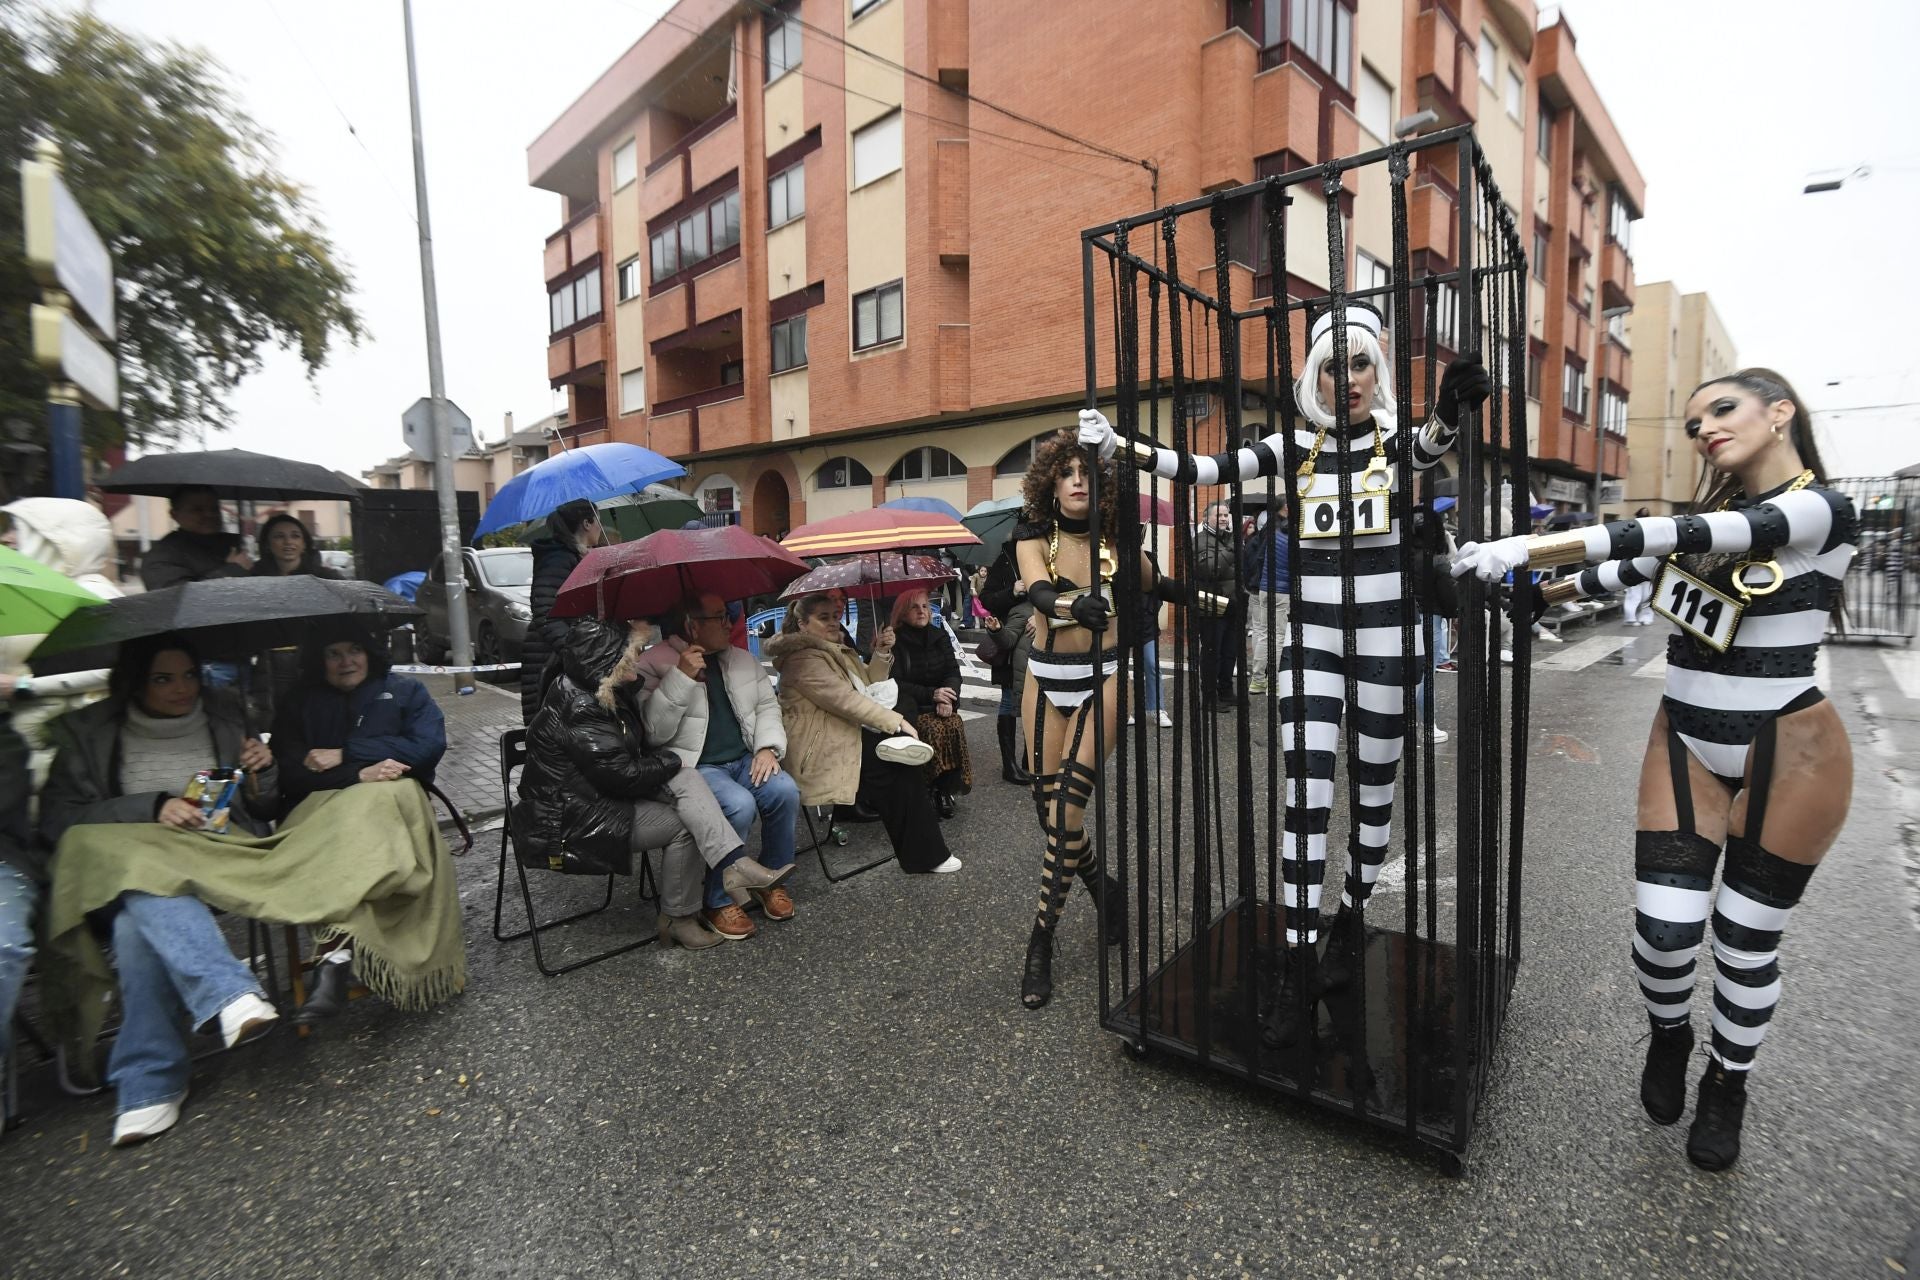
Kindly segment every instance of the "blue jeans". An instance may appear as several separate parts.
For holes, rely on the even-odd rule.
[[[39,886],[24,873],[7,863],[0,862],[0,1059],[4,1059],[9,1048],[13,1012],[34,952],[33,916],[40,894]]]
[[[1141,651],[1140,659],[1145,676],[1145,710],[1152,715],[1163,711],[1163,690],[1157,652],[1157,638],[1146,642]]]
[[[783,770],[772,775],[757,787],[751,783],[752,753],[730,763],[700,765],[697,770],[708,785],[727,820],[744,842],[757,815],[762,820],[760,863],[775,871],[793,863],[796,855],[796,828],[800,806],[800,790],[790,774]],[[710,909],[724,906],[729,900],[722,883],[722,869],[735,858],[730,858],[707,872],[706,904]]]
[[[112,930],[114,957],[123,1003],[123,1022],[109,1058],[108,1077],[117,1092],[119,1114],[172,1099],[187,1092],[192,1057],[180,1027],[182,1012],[194,1028],[214,1020],[226,1005],[248,993],[265,996],[249,969],[233,955],[208,906],[192,896],[162,897],[128,890],[120,896]]]
[[[1009,677],[1007,685],[1002,686],[998,712],[999,716],[1018,715],[1020,708],[1022,689]]]
[[[1429,617],[1430,649],[1432,663],[1435,667],[1451,660],[1446,619],[1436,615]]]

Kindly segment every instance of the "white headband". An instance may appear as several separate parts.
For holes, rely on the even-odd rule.
[[[1361,303],[1354,302],[1346,304],[1345,311],[1348,327],[1358,327],[1366,330],[1377,340],[1382,334],[1382,321],[1380,315],[1371,308]],[[1334,313],[1329,309],[1316,320],[1311,328],[1308,345],[1310,346],[1331,329]]]

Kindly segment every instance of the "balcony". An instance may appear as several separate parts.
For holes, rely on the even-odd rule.
[[[1411,190],[1408,202],[1408,248],[1410,254],[1425,251],[1450,259],[1453,251],[1454,213],[1458,195],[1435,173],[1423,165]]]
[[[970,149],[967,139],[942,139],[936,141],[935,162],[935,180],[937,217],[934,235],[936,250],[943,266],[965,265],[970,259]]]
[[[595,203],[583,209],[547,239],[543,257],[544,279],[550,282],[598,254],[600,250],[599,238],[598,207]]]
[[[1283,152],[1298,156],[1303,163],[1314,163],[1319,157],[1322,98],[1319,83],[1296,63],[1287,63],[1258,73],[1253,79],[1252,155],[1268,156]]]
[[[730,105],[726,110],[704,122],[680,144],[689,150],[689,190],[700,191],[740,167],[743,151],[742,130],[737,118],[737,109]]]
[[[1201,48],[1201,82],[1218,87],[1208,104],[1209,127],[1201,133],[1198,181],[1201,191],[1241,185],[1252,179],[1254,96],[1251,86],[1259,55],[1252,39],[1239,29],[1230,29],[1209,39]]]
[[[687,453],[747,443],[750,438],[750,425],[746,419],[744,384],[734,383],[655,402],[649,409],[655,433],[684,431],[685,448],[673,451]],[[655,450],[668,452],[656,443]]]
[[[559,336],[550,341],[547,356],[548,375],[552,387],[589,380],[589,375],[603,375],[606,356],[606,324],[596,323]]]
[[[1442,5],[1428,1],[1416,19],[1411,52],[1419,107],[1435,110],[1443,127],[1473,121],[1477,107],[1478,81],[1474,56],[1463,38],[1455,18]]]
[[[1602,345],[1602,377],[1622,391],[1630,390],[1632,382],[1632,352],[1617,339],[1609,335]]]
[[[1569,300],[1565,308],[1565,322],[1561,341],[1565,347],[1583,359],[1589,359],[1592,354],[1593,331],[1591,321],[1585,308],[1579,303]]]
[[[1609,239],[1603,247],[1600,266],[1604,307],[1632,306],[1634,302],[1633,264],[1623,247],[1617,242]]]

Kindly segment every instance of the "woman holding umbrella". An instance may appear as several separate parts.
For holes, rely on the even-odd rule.
[[[529,723],[540,706],[543,673],[550,657],[557,652],[570,624],[564,619],[550,616],[558,592],[588,551],[607,542],[599,511],[586,499],[574,499],[555,508],[547,520],[552,533],[532,542],[534,570],[530,594],[531,617],[522,651],[520,680],[523,721]]]

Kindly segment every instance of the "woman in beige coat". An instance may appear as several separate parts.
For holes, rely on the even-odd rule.
[[[932,756],[906,718],[867,695],[868,683],[886,678],[892,663],[892,630],[885,627],[876,637],[874,659],[864,664],[855,651],[843,644],[838,615],[828,597],[814,594],[793,604],[782,632],[764,647],[779,679],[779,697],[789,745],[785,765],[800,787],[803,804],[851,804],[859,797],[878,812],[903,871],[946,873],[961,869],[961,860],[950,853],[919,770]]]

